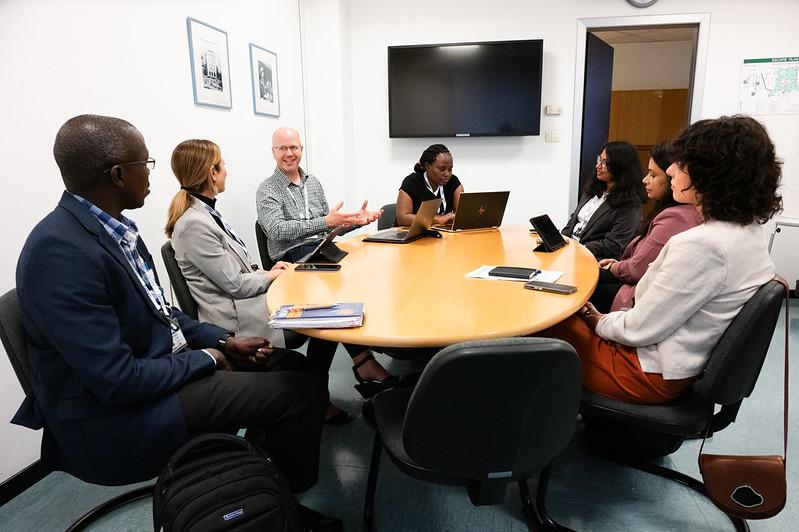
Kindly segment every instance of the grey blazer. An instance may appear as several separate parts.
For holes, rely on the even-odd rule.
[[[642,217],[642,204],[633,202],[625,204],[616,208],[611,207],[609,201],[604,201],[588,221],[580,237],[580,242],[599,260],[606,258],[620,259],[624,250],[634,236]],[[568,224],[562,229],[561,234],[571,237],[580,211],[591,197],[584,194],[581,198],[577,207],[571,215]]]
[[[200,321],[211,323],[235,332],[241,336],[257,336],[264,337],[277,347],[286,347],[282,331],[271,328],[268,324],[269,311],[266,302],[266,292],[271,281],[262,271],[253,271],[244,249],[221,229],[199,200],[192,198],[191,205],[175,224],[171,240],[177,262],[198,305],[198,316]]]

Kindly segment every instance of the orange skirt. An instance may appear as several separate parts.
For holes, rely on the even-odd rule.
[[[539,336],[559,338],[571,344],[576,350],[581,361],[582,386],[586,389],[621,401],[640,404],[660,404],[669,402],[680,395],[694,382],[695,378],[672,380],[665,380],[659,373],[645,373],[641,368],[635,348],[614,343],[600,338],[580,317],[572,316],[561,322],[535,335]]]

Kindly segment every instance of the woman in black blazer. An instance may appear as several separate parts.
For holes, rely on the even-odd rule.
[[[568,223],[561,232],[565,236],[573,237],[590,250],[597,260],[609,258],[618,259],[633,237],[642,217],[642,205],[646,200],[646,193],[641,181],[642,172],[636,148],[628,142],[614,141],[607,143],[598,158],[592,177],[587,183],[576,209],[571,215]]]

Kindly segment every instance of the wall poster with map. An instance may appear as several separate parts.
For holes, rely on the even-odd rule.
[[[739,89],[739,112],[755,115],[790,114],[799,113],[799,56],[792,57],[744,59],[741,71],[741,81]]]

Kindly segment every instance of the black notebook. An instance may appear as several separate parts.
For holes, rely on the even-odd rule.
[[[517,267],[499,266],[492,269],[488,272],[489,276],[513,278],[527,281],[533,279],[531,278],[542,272],[540,270],[532,268]]]

